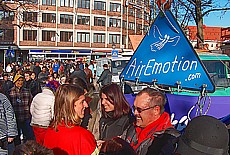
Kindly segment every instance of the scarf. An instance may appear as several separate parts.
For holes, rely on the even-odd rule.
[[[150,136],[152,140],[154,140],[154,136],[152,136],[153,134],[157,132],[164,131],[168,128],[171,127],[173,127],[171,123],[169,114],[165,112],[158,118],[158,119],[150,124],[144,128],[138,127],[136,126],[135,130],[136,130],[137,143],[133,142],[131,144],[132,147],[136,150],[142,142],[150,138]]]

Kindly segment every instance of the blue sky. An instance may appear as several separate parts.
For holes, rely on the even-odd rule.
[[[230,10],[226,12],[222,18],[220,17],[221,15],[222,14],[217,12],[211,13],[210,12],[209,16],[204,18],[204,24],[208,26],[217,26],[226,27],[230,27]]]
[[[228,11],[224,14],[225,15],[221,17],[221,13],[216,12],[212,13],[211,13],[206,17],[203,18],[203,21],[206,26],[211,26],[226,27],[230,27],[230,10]],[[188,25],[190,25],[194,26],[195,24],[196,23],[192,22]]]
[[[229,10],[223,15],[225,16],[221,17],[222,13],[221,15],[221,11],[212,12],[207,16],[203,18],[204,24],[208,26],[217,26],[226,27],[230,27],[230,10]],[[218,2],[220,6],[226,5],[225,4],[229,1],[227,0],[217,0],[217,4]],[[191,25],[195,25],[194,23],[190,23],[192,24],[188,24]]]

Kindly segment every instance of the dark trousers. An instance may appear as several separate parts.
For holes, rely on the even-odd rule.
[[[21,138],[20,140],[21,134],[22,132],[23,136],[23,142],[26,142],[26,140],[35,140],[35,139],[32,127],[30,125],[30,119],[28,119],[24,121],[19,121],[17,120],[18,136],[16,136],[15,140],[14,138],[15,145],[17,145],[21,144]]]

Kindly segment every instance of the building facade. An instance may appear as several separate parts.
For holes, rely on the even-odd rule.
[[[226,27],[228,28],[222,28],[221,31],[221,38],[223,41],[222,45],[221,46],[222,51],[223,49],[223,53],[228,54],[226,55],[230,56],[230,27]]]
[[[208,50],[220,50],[221,42],[222,44],[221,31],[221,27],[217,27],[205,26],[204,24],[203,28],[204,36],[204,48]],[[187,29],[187,34],[188,38],[191,42],[194,48],[195,47],[197,46],[197,27],[195,26],[188,26]]]
[[[146,33],[149,26],[149,2],[145,0],[26,0],[20,2],[8,1],[4,3],[6,7],[0,10],[0,58],[2,62],[6,54],[6,61],[9,59],[17,61],[19,57],[23,62],[35,54],[45,55],[46,58],[50,57],[67,58],[73,58],[84,55],[109,54],[114,47],[121,52],[124,51],[132,51],[132,47],[129,39],[129,35],[143,35]],[[7,55],[12,51],[13,51],[12,57]]]

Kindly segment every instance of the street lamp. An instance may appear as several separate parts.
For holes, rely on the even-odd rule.
[[[112,57],[118,57],[118,52],[119,51],[115,50],[116,46],[114,42],[112,44],[112,53],[111,51]]]
[[[121,51],[123,54],[124,50],[124,45],[122,45],[121,47]]]

